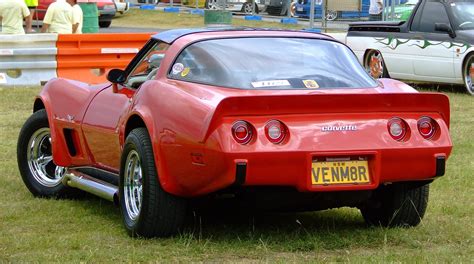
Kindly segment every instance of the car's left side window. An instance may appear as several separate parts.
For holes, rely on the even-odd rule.
[[[151,80],[155,78],[161,63],[165,55],[166,50],[169,48],[169,44],[163,42],[159,42],[154,45],[139,61],[128,76],[125,86],[132,88],[137,88],[143,83],[148,80]]]
[[[445,8],[443,4],[439,2],[426,2],[424,9],[422,9],[420,14],[417,13],[414,20],[417,21],[412,24],[411,30],[413,31],[431,33],[438,33],[447,34],[444,32],[440,32],[435,30],[435,24],[438,23],[450,24],[449,18]]]

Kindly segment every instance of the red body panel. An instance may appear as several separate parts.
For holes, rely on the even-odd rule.
[[[40,95],[41,100],[45,103],[52,127],[54,161],[59,165],[71,167],[87,165],[114,171],[119,170],[121,152],[126,137],[125,132],[127,121],[133,116],[139,116],[145,123],[151,138],[160,182],[165,190],[178,196],[194,196],[201,195],[228,187],[236,181],[236,162],[246,162],[247,166],[245,185],[293,186],[300,191],[324,191],[373,189],[382,183],[433,179],[436,174],[436,156],[449,157],[452,145],[449,135],[449,99],[443,94],[418,93],[410,87],[400,82],[387,79],[383,80],[378,88],[301,90],[242,90],[194,84],[168,79],[166,74],[173,60],[183,47],[192,41],[220,36],[214,32],[194,34],[180,38],[168,49],[156,80],[147,81],[136,91],[124,88],[115,93],[107,85],[91,87],[76,82],[59,79],[49,82]],[[367,158],[372,183],[356,185],[311,186],[311,160],[350,156]],[[264,133],[264,125],[271,119],[279,119],[289,128],[289,136],[280,144],[270,143]],[[250,143],[245,145],[238,144],[231,136],[231,125],[238,120],[245,120],[255,127],[256,135]],[[387,123],[391,117],[400,117],[406,121],[411,131],[405,141],[396,141],[388,134]],[[417,132],[417,120],[423,116],[431,116],[439,125],[439,130],[432,139],[426,140]],[[63,128],[72,128],[77,132],[78,155],[70,157],[62,133]],[[262,32],[237,32],[241,35],[291,35],[321,37],[313,34]],[[356,125],[358,130],[325,132],[321,126]],[[68,119],[72,114],[74,121]]]

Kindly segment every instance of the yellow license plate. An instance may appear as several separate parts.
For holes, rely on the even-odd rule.
[[[370,179],[368,167],[368,161],[337,161],[323,162],[313,161],[312,166],[312,170],[311,177],[313,185],[322,185],[345,184],[363,184],[370,183]]]

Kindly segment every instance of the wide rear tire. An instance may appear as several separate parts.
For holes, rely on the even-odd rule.
[[[429,194],[429,184],[424,185],[420,185],[416,183],[400,183],[382,187],[374,192],[374,196],[368,204],[361,209],[361,212],[367,224],[371,225],[389,227],[406,227],[417,226],[421,221],[425,213],[427,207]]]
[[[164,237],[176,234],[184,222],[186,210],[186,200],[168,193],[163,190],[158,179],[154,158],[151,141],[146,128],[135,128],[127,137],[121,159],[120,182],[119,190],[121,210],[125,227],[129,235],[133,237],[137,236],[142,237]]]

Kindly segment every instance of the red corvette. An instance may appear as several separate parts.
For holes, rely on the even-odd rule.
[[[367,223],[386,226],[416,226],[424,215],[428,200],[429,183],[445,173],[445,164],[452,148],[449,132],[449,100],[444,94],[420,93],[401,82],[388,79],[373,80],[364,70],[348,47],[325,35],[304,32],[242,29],[168,30],[153,36],[125,70],[111,70],[108,75],[109,83],[94,86],[60,78],[49,81],[34,102],[33,113],[21,130],[18,143],[18,164],[23,180],[30,191],[36,196],[48,197],[70,195],[79,189],[119,203],[127,231],[134,236],[164,236],[174,234],[182,225],[188,203],[192,198],[227,192],[252,199],[252,205],[257,206],[271,199],[274,209],[295,210],[316,210],[345,206],[358,207]]]

